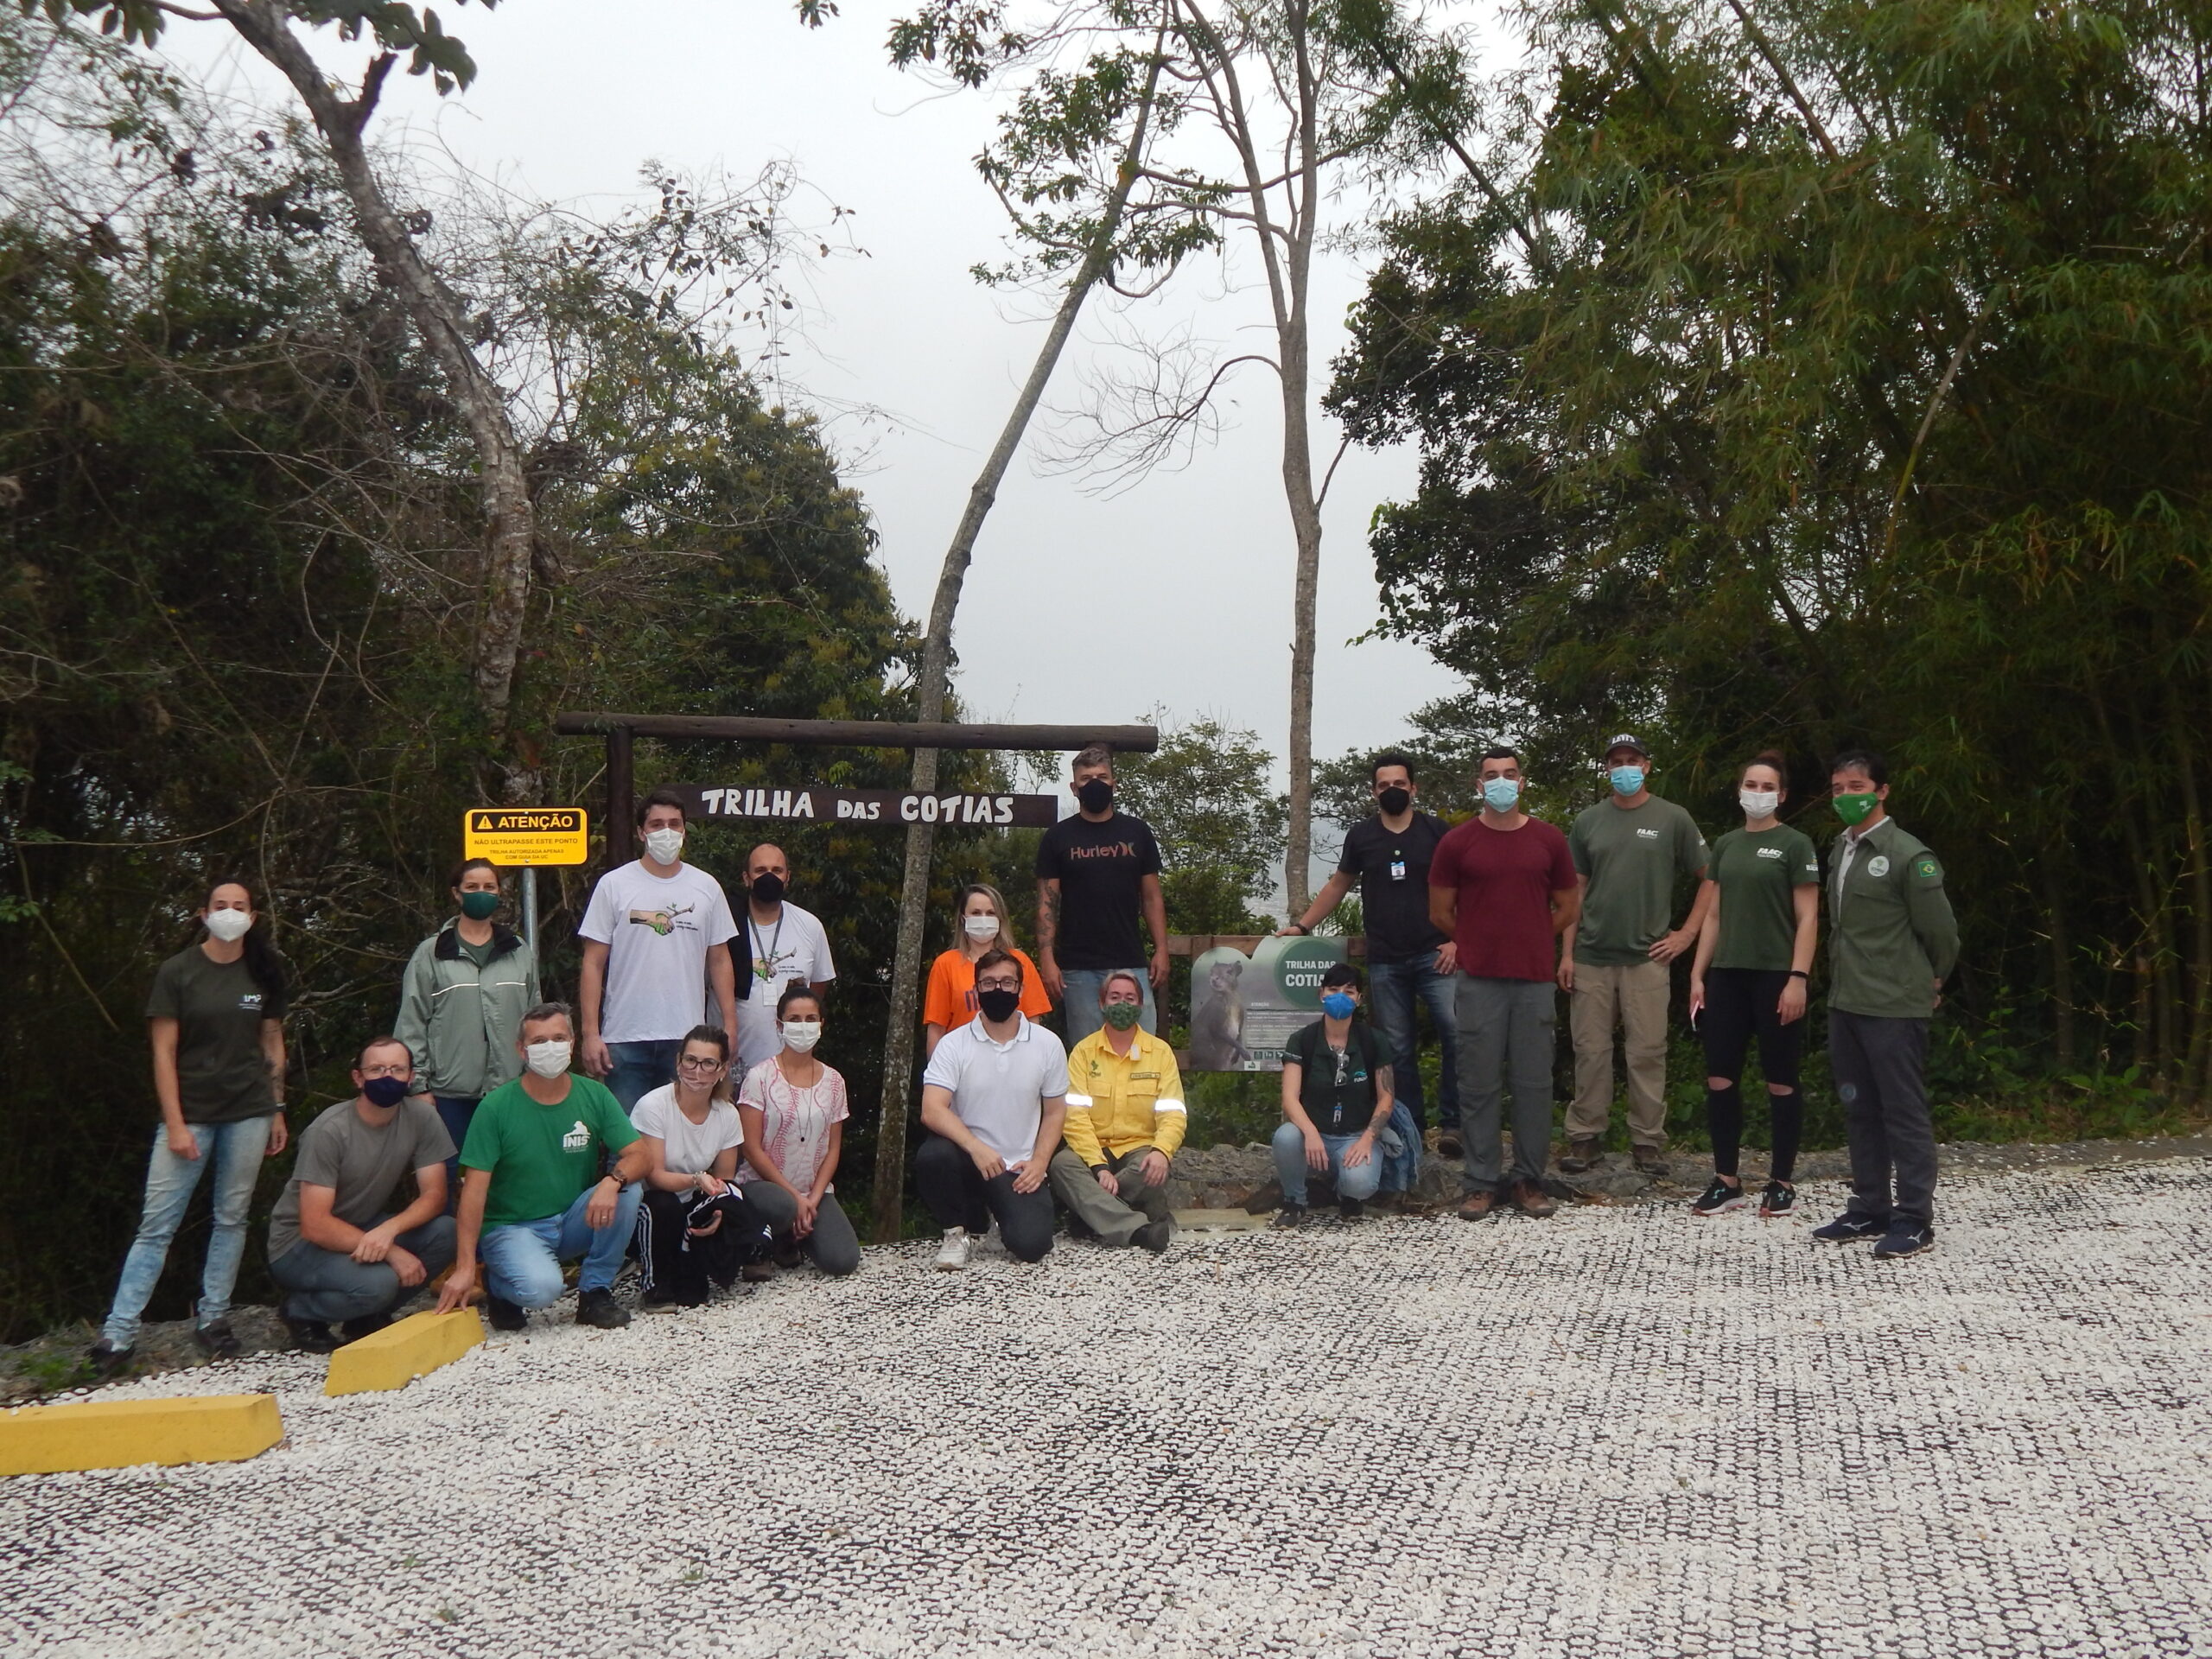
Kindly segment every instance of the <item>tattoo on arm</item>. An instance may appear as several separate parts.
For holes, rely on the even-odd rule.
[[[1392,1065],[1386,1063],[1376,1067],[1375,1075],[1379,1092],[1389,1094],[1395,1099],[1396,1092],[1395,1085],[1395,1070]]]

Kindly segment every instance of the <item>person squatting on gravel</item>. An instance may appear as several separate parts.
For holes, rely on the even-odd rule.
[[[1707,1074],[1707,1116],[1716,1174],[1692,1212],[1705,1217],[1739,1209],[1748,1202],[1738,1175],[1744,1110],[1739,1084],[1746,1052],[1755,1033],[1770,1108],[1772,1139],[1769,1179],[1759,1206],[1763,1217],[1787,1214],[1795,1205],[1794,1166],[1803,1122],[1799,1074],[1809,974],[1817,946],[1820,870],[1816,851],[1807,836],[1778,822],[1777,812],[1787,797],[1785,758],[1770,749],[1758,755],[1738,772],[1738,799],[1746,823],[1715,841],[1705,884],[1712,889],[1691,969],[1688,1012],[1702,1039]]]
[[[140,1224],[124,1261],[112,1304],[89,1357],[98,1370],[111,1373],[130,1361],[143,1311],[161,1277],[168,1249],[202,1173],[214,1166],[213,1217],[194,1325],[199,1344],[214,1357],[236,1357],[240,1349],[228,1317],[255,1187],[263,1160],[283,1153],[289,1140],[283,1099],[286,1060],[283,1021],[289,1002],[287,972],[245,882],[226,880],[213,886],[200,916],[207,937],[164,961],[156,973],[147,1007],[154,1084],[162,1123],[154,1137]]]
[[[431,1098],[417,1090],[408,1046],[396,1036],[385,1034],[365,1045],[352,1074],[356,1096],[319,1114],[299,1137],[294,1169],[272,1212],[267,1239],[270,1275],[285,1293],[279,1307],[297,1347],[324,1354],[388,1325],[393,1308],[412,1296],[454,1261],[455,1224],[447,1213],[447,1167],[455,1148]],[[404,1173],[413,1172],[416,1197],[396,1214],[391,1210]]]
[[[1347,962],[1327,968],[1321,979],[1323,1020],[1294,1033],[1282,1052],[1281,1101],[1285,1121],[1273,1135],[1273,1154],[1284,1198],[1276,1225],[1296,1225],[1307,1211],[1308,1171],[1333,1180],[1342,1216],[1357,1219],[1379,1187],[1386,1159],[1405,1150],[1390,1121],[1395,1105],[1392,1068],[1377,1038],[1364,1021],[1355,1020],[1359,1001],[1359,973]]]
[[[1937,1160],[1924,1074],[1929,1022],[1959,953],[1959,935],[1940,863],[1928,848],[1888,817],[1886,767],[1880,755],[1861,751],[1839,756],[1831,770],[1832,802],[1847,830],[1832,847],[1828,897],[1831,921],[1830,1058],[1837,1090],[1845,1111],[1853,1192],[1845,1213],[1812,1235],[1824,1242],[1851,1243],[1872,1238],[1877,1259],[1897,1259],[1930,1249]]]
[[[1046,1185],[1049,1160],[1061,1141],[1070,1081],[1065,1052],[1058,1036],[1031,1021],[1020,1009],[1023,969],[1013,956],[995,950],[976,963],[979,1015],[942,1039],[925,1070],[920,1115],[926,1132],[915,1156],[915,1183],[921,1199],[944,1233],[935,1266],[950,1271],[966,1267],[973,1240],[995,1221],[1006,1249],[1023,1262],[1039,1262],[1052,1248],[1056,1217]]]
[[[607,1329],[627,1325],[631,1316],[613,1301],[611,1290],[634,1233],[648,1154],[631,1122],[604,1084],[570,1071],[575,1029],[568,1004],[546,1001],[525,1014],[518,1042],[526,1071],[480,1103],[460,1154],[465,1184],[457,1217],[456,1260],[441,1293],[437,1311],[449,1312],[466,1305],[482,1261],[487,1311],[495,1330],[523,1329],[528,1309],[550,1306],[563,1293],[562,1263],[582,1258],[576,1322]],[[617,1159],[612,1173],[601,1173],[609,1154]]]
[[[1076,1044],[1067,1060],[1070,1080],[1062,1147],[1051,1156],[1049,1174],[1052,1189],[1075,1219],[1109,1246],[1135,1244],[1164,1253],[1176,1230],[1166,1186],[1173,1157],[1183,1141],[1188,1121],[1175,1054],[1168,1042],[1140,1028],[1145,988],[1134,970],[1110,973],[1100,990],[1102,1027]]]
[[[642,1279],[639,1306],[650,1313],[704,1306],[710,1281],[726,1289],[741,1275],[753,1282],[769,1277],[767,1226],[735,1184],[742,1130],[737,1109],[728,1098],[728,1039],[721,1027],[702,1024],[692,1028],[682,1044],[674,1082],[647,1092],[630,1115],[646,1158],[635,1236]]]
[[[860,1241],[830,1187],[841,1158],[843,1125],[849,1115],[845,1080],[815,1055],[823,1029],[822,996],[807,982],[785,984],[777,1006],[779,1051],[746,1073],[737,1103],[744,1130],[744,1158],[737,1177],[748,1204],[772,1231],[775,1266],[795,1268],[803,1255],[828,1274],[844,1277],[861,1264]]]

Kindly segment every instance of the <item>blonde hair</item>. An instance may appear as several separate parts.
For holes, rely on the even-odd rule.
[[[964,938],[964,923],[969,899],[979,894],[986,899],[999,920],[999,934],[994,944],[994,948],[1011,951],[1017,947],[1008,907],[999,890],[987,883],[969,883],[960,889],[956,902],[957,942]]]

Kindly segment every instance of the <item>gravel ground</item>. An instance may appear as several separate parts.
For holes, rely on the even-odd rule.
[[[2184,1655],[2212,1652],[2212,1160],[2087,1170],[1976,1173],[1947,1183],[1939,1251],[1894,1266],[1806,1238],[1840,1194],[1814,1187],[1804,1221],[1690,1220],[1678,1208],[1581,1206],[1546,1222],[1399,1219],[1179,1242],[1165,1259],[1063,1243],[1040,1268],[989,1255],[963,1275],[932,1274],[923,1246],[879,1249],[849,1282],[797,1274],[702,1312],[606,1333],[542,1322],[395,1395],[322,1399],[317,1362],[265,1356],[124,1385],[110,1397],[264,1388],[280,1394],[289,1440],[246,1465],[20,1478],[0,1484],[0,1650],[10,1654],[900,1655]]]

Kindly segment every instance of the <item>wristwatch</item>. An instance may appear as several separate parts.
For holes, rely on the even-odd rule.
[[[1293,921],[1287,925],[1286,931],[1294,931],[1301,936],[1310,936],[1310,931],[1306,925],[1300,922]]]

